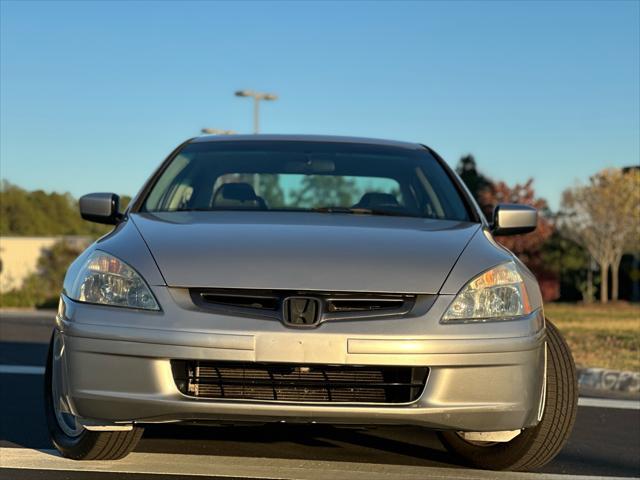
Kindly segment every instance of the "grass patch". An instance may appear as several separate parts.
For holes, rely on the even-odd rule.
[[[577,365],[584,367],[599,367],[620,370],[640,371],[640,305],[634,305],[620,302],[604,305],[592,305],[557,303],[545,304],[545,314],[562,332],[570,346]]]

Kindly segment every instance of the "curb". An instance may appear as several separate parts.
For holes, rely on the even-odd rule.
[[[578,368],[577,371],[580,395],[587,397],[611,398],[618,399],[640,400],[640,372],[620,371],[601,368]]]

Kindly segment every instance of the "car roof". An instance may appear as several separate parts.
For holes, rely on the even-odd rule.
[[[277,134],[252,134],[250,135],[202,135],[191,140],[192,143],[217,142],[231,141],[236,142],[269,141],[300,142],[322,142],[345,143],[390,146],[414,150],[425,148],[420,144],[416,143],[372,138],[343,136],[321,135],[299,135]]]

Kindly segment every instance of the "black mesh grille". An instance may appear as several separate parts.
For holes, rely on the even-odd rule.
[[[299,365],[244,363],[188,361],[173,361],[172,365],[176,384],[181,392],[187,395],[203,398],[264,400],[288,402],[384,403],[404,403],[416,400],[424,388],[428,371],[428,368],[360,366]]]
[[[363,320],[383,317],[398,318],[409,314],[418,299],[417,295],[403,294],[373,293],[313,292],[278,290],[211,289],[193,288],[190,291],[191,298],[196,306],[206,311],[218,312],[230,315],[249,316],[253,318],[272,319],[283,321],[287,326],[293,326],[283,315],[286,308],[288,298],[299,297],[314,299],[317,303],[317,318],[312,322],[302,322],[299,326],[317,326],[326,321],[347,320],[359,319]]]
[[[242,308],[250,308],[262,310],[275,310],[279,308],[280,300],[277,296],[259,295],[255,294],[251,295],[236,294],[221,292],[222,293],[212,292],[204,292],[200,294],[203,302],[209,305],[218,305]]]

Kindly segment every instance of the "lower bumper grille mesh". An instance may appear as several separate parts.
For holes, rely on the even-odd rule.
[[[365,366],[303,365],[192,361],[172,361],[172,367],[176,384],[182,393],[190,396],[202,398],[263,400],[290,402],[378,403],[406,403],[416,400],[424,388],[428,371],[426,368]]]

